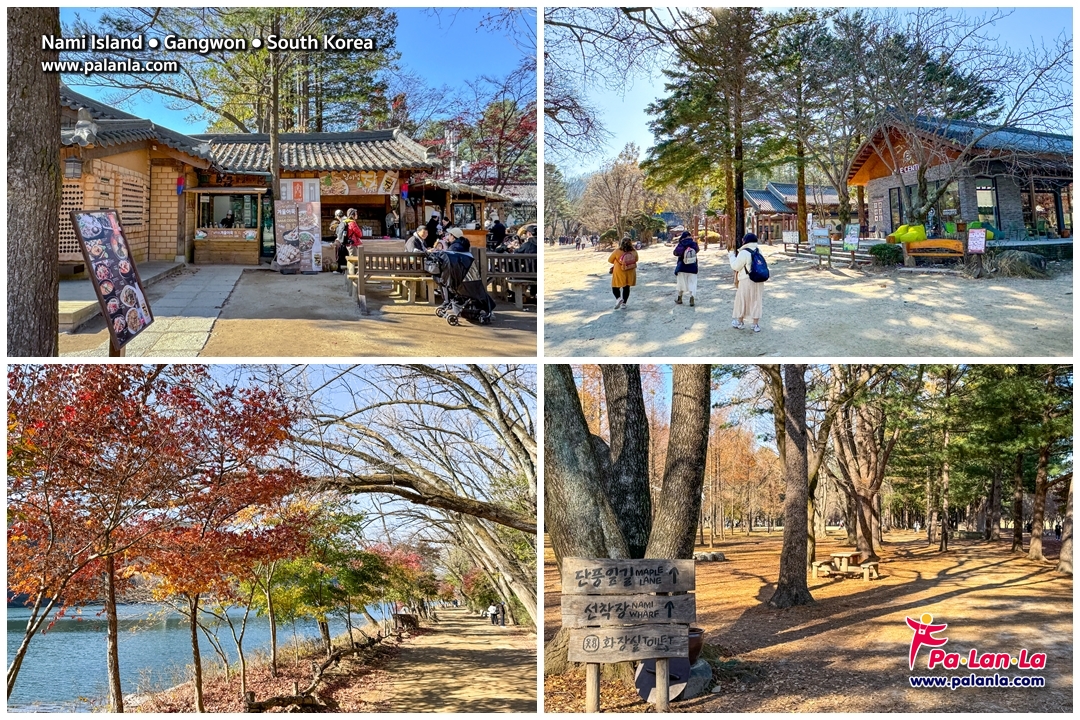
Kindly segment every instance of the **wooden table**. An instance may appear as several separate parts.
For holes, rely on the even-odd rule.
[[[858,565],[861,558],[861,552],[857,551],[830,552],[834,564],[837,568],[839,572],[848,572],[850,569],[850,559],[855,558],[855,564]]]

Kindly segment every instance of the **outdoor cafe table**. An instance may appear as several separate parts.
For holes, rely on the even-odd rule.
[[[857,565],[861,556],[861,552],[857,551],[844,551],[840,552],[834,552],[830,554],[834,562],[840,572],[845,572],[849,571],[849,564],[851,559],[854,558]]]

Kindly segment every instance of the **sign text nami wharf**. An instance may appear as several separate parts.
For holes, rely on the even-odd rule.
[[[667,711],[669,700],[668,657],[689,657],[688,628],[696,619],[695,595],[687,593],[695,589],[695,568],[693,560],[648,559],[604,559],[564,558],[562,565],[562,622],[570,631],[568,660],[586,663],[586,712],[599,712],[599,690],[600,664],[656,658],[657,711]]]

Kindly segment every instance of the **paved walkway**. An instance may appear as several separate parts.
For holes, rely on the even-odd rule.
[[[241,266],[198,266],[195,273],[185,276],[161,298],[150,303],[155,321],[125,347],[126,357],[197,357],[207,341],[222,307],[238,281],[245,267]],[[66,357],[108,357],[109,343],[107,339],[99,346],[90,350],[63,354]],[[72,294],[82,292],[81,283],[69,283],[73,287],[65,292]],[[92,298],[93,290],[88,280],[85,284]],[[61,299],[81,299],[76,297],[65,298]]]

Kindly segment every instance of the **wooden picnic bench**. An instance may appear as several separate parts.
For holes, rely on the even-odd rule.
[[[522,310],[525,291],[537,286],[537,271],[539,254],[496,253],[484,251],[486,262],[481,266],[486,268],[485,279],[485,288],[490,282],[492,294],[502,293],[505,300],[509,301],[512,295],[517,309]]]
[[[362,313],[369,314],[367,306],[367,286],[369,282],[391,282],[396,287],[403,287],[407,289],[407,297],[410,304],[415,303],[420,294],[420,288],[424,287],[427,291],[428,304],[434,305],[434,278],[428,274],[424,266],[424,255],[420,253],[373,251],[361,246],[353,249],[347,258],[347,268],[346,277],[349,284],[350,294],[354,294]]]

